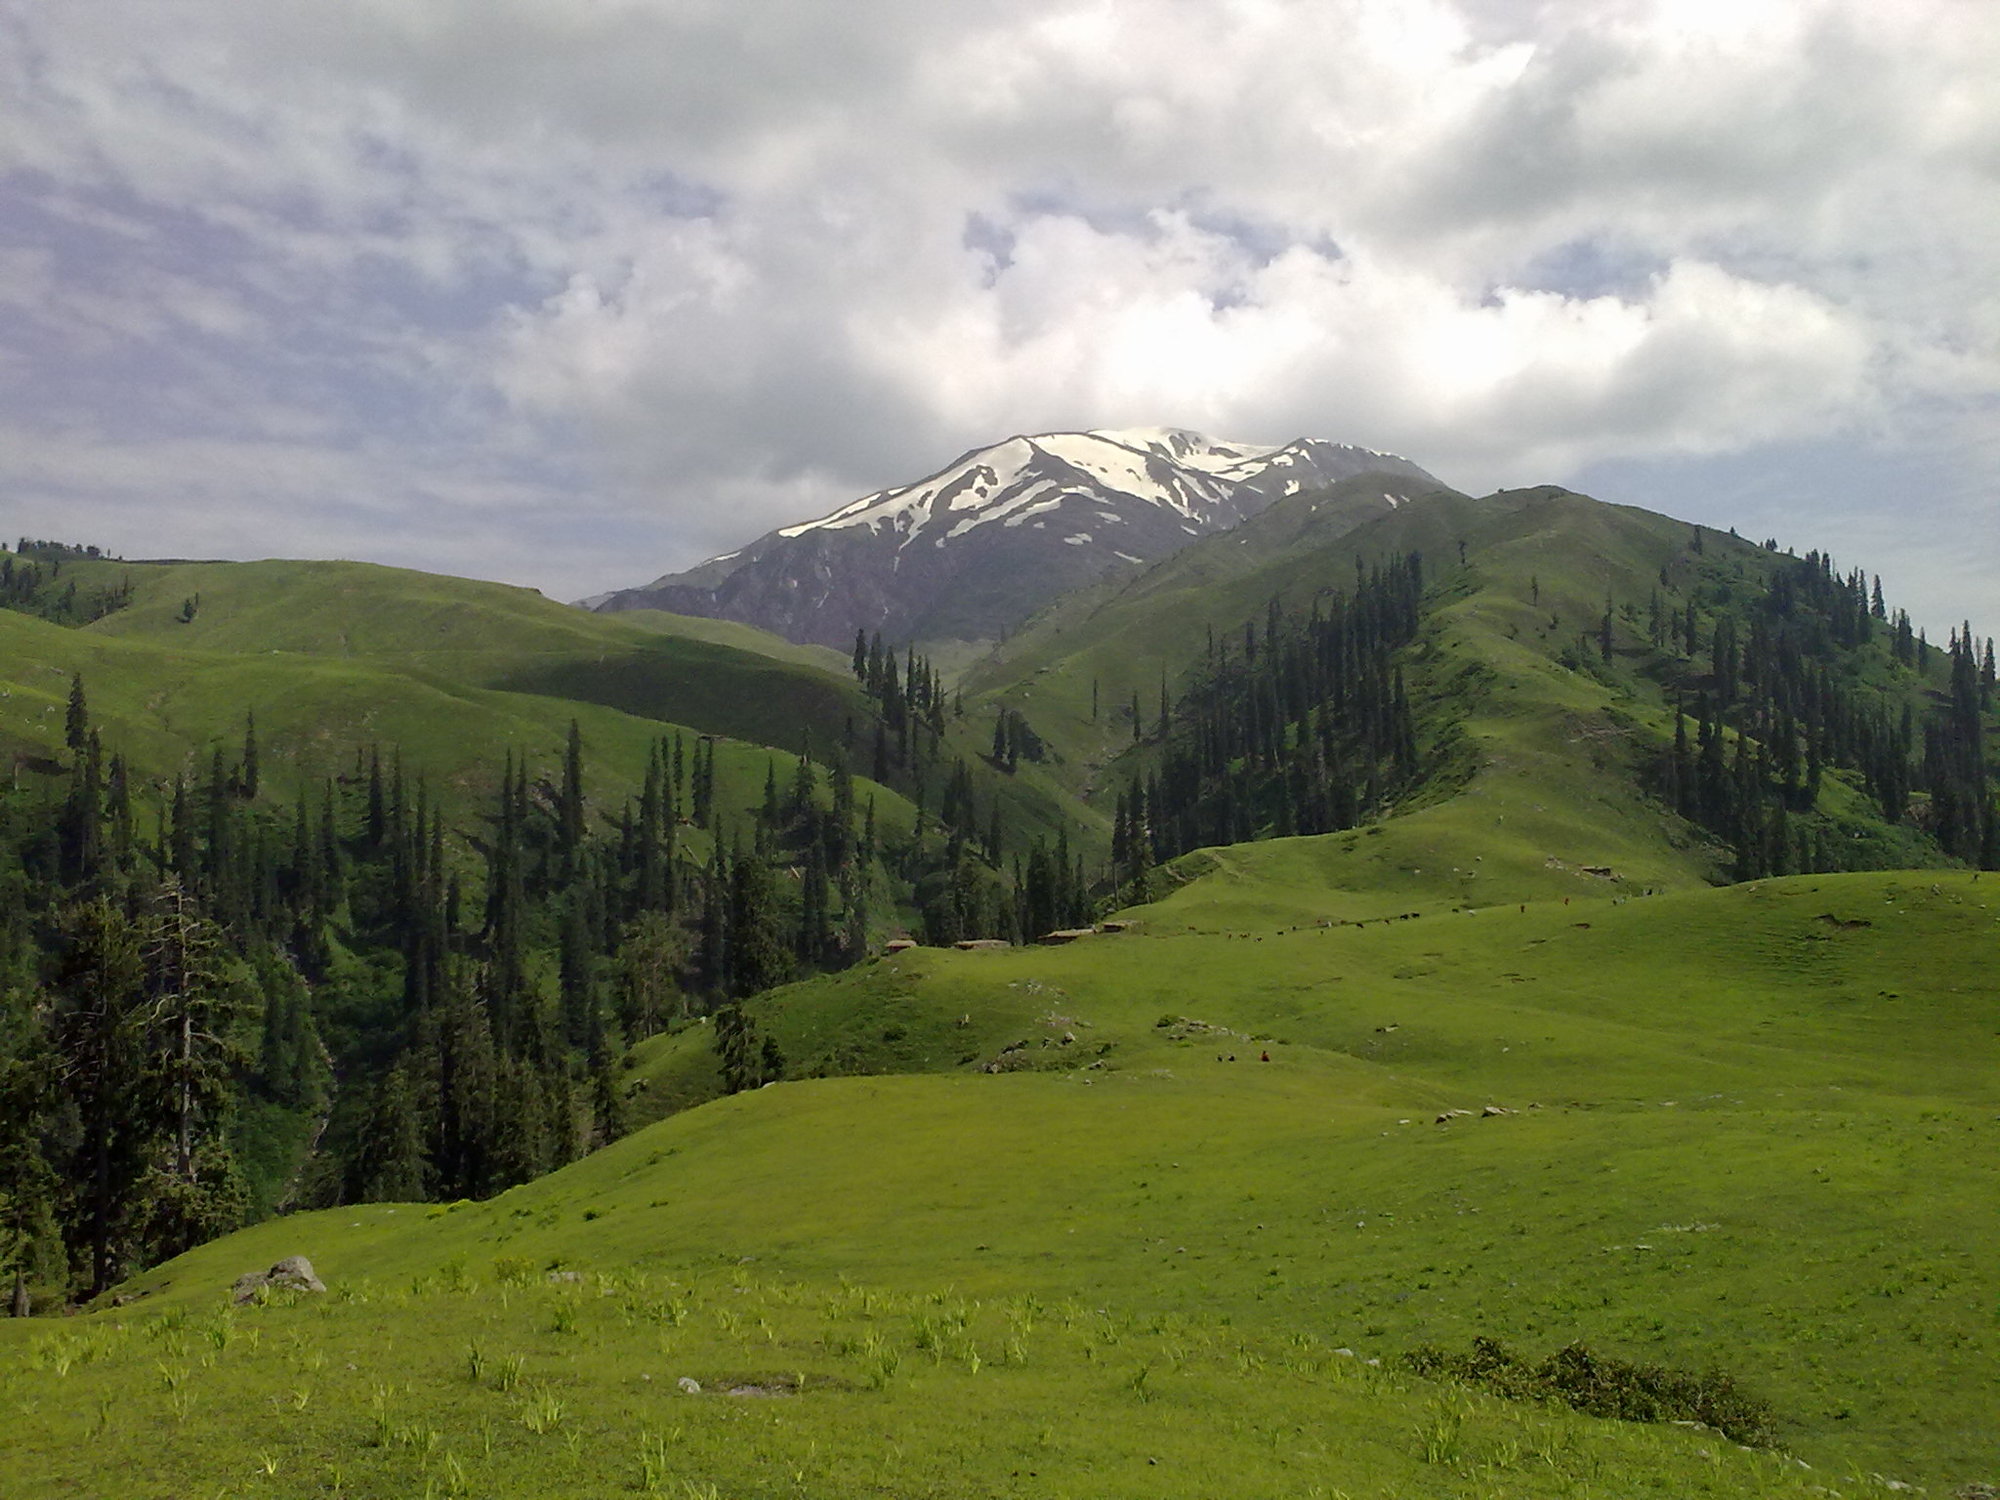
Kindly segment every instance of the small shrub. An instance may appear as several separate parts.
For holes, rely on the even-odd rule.
[[[1774,1416],[1769,1404],[1744,1392],[1730,1375],[1715,1369],[1701,1374],[1659,1366],[1641,1365],[1593,1354],[1585,1345],[1575,1342],[1536,1363],[1516,1355],[1496,1340],[1478,1336],[1465,1354],[1457,1354],[1433,1345],[1421,1345],[1402,1356],[1405,1366],[1421,1377],[1461,1381],[1510,1399],[1555,1402],[1588,1415],[1651,1423],[1688,1421],[1714,1428],[1733,1441],[1750,1446],[1769,1446],[1774,1440]]]

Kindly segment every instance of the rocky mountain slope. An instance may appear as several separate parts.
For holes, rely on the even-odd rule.
[[[1310,438],[1272,448],[1216,441],[1176,428],[1017,436],[965,455],[925,480],[865,496],[821,519],[773,531],[746,547],[649,584],[586,601],[600,611],[652,609],[742,621],[801,642],[847,648],[857,629],[880,632],[889,640],[995,639],[1052,599],[1102,577],[1168,556],[1198,537],[1229,529],[1283,497],[1316,491],[1361,474],[1379,472],[1434,485],[1434,478],[1404,458]],[[1387,513],[1401,498],[1386,492],[1374,508]]]

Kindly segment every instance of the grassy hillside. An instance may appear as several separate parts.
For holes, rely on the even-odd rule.
[[[356,659],[162,645],[147,639],[63,627],[0,610],[0,747],[30,773],[67,764],[62,725],[71,676],[83,674],[92,717],[109,747],[127,756],[149,789],[139,800],[146,809],[177,774],[199,780],[218,744],[233,758],[242,743],[245,711],[254,712],[272,795],[282,799],[326,776],[349,776],[366,746],[401,751],[409,773],[427,775],[446,809],[458,817],[486,810],[507,754],[525,758],[545,777],[559,773],[570,720],[579,722],[591,766],[590,795],[607,816],[639,788],[650,747],[664,730],[702,731],[577,699],[469,686],[386,657]],[[717,743],[718,806],[741,811],[758,803],[774,753],[757,744],[725,739]],[[875,788],[883,818],[912,819],[915,811],[898,793]],[[783,776],[793,757],[777,752]]]
[[[989,714],[1002,704],[1023,713],[1055,753],[1048,763],[1024,769],[1024,777],[1088,796],[1100,788],[1103,768],[1127,754],[1132,743],[1131,702],[1137,693],[1144,728],[1157,720],[1162,673],[1177,692],[1182,674],[1202,658],[1213,633],[1229,634],[1261,616],[1274,595],[1304,606],[1318,588],[1350,585],[1356,550],[1373,559],[1390,549],[1388,530],[1356,529],[1355,496],[1432,495],[1431,487],[1406,477],[1365,476],[1325,491],[1283,499],[1235,531],[1204,538],[1130,579],[1073,595],[1051,606],[964,674],[967,705],[990,738]],[[1422,534],[1441,540],[1467,500],[1445,491],[1392,530],[1397,538]]]
[[[842,1067],[1025,1071],[1082,1086],[1158,1091],[1159,1109],[1130,1125],[1142,1139],[1174,1138],[1176,1110],[1219,1172],[1199,1210],[1178,1173],[1112,1197],[1105,1226],[1154,1223],[1165,1239],[1106,1273],[1101,1289],[1144,1276],[1193,1300],[1219,1297],[1215,1259],[1252,1260],[1239,1292],[1291,1327],[1341,1307],[1394,1344],[1489,1335],[1533,1347],[1577,1338],[1677,1365],[1727,1367],[1772,1398],[1802,1456],[1918,1477],[1974,1479],[1990,1461],[1980,1404],[2000,1373],[1989,1325],[1999,1286],[1977,1247],[1996,1230],[1995,981],[1984,971],[2000,904],[1979,877],[1893,874],[1801,878],[1627,901],[1545,902],[1357,925],[1293,926],[1294,902],[1281,892],[1261,924],[1210,937],[1128,934],[1010,955],[924,955],[771,997],[771,1022],[793,1053]],[[1222,1099],[1296,1089],[1323,1110],[1365,1107],[1351,1128],[1231,1127]],[[1442,1110],[1492,1104],[1516,1113],[1432,1124]],[[1231,1198],[1265,1230],[1204,1220]],[[1092,1149],[1066,1141],[1051,1152],[1065,1162]],[[1182,1273],[1181,1245],[1211,1262]]]
[[[334,1493],[354,1494],[643,1492],[649,1464],[663,1493],[1578,1495],[1871,1493],[1870,1473],[1941,1490],[1991,1477],[1995,1204],[1993,985],[1971,959],[1992,945],[1991,893],[1971,875],[1804,877],[1721,891],[1293,929],[1282,899],[1263,928],[1213,936],[1134,933],[1005,954],[914,953],[766,997],[759,1015],[796,1059],[891,1075],[789,1083],[677,1115],[563,1172],[481,1205],[344,1209],[261,1225],[141,1277],[138,1303],[61,1326],[4,1326],[14,1493],[56,1493],[118,1464],[131,1493]],[[1785,1458],[1749,1454],[1707,1432],[1600,1422],[1415,1380],[1396,1369],[1402,1351],[1483,1335],[1538,1355],[1580,1338],[1602,1355],[1733,1375],[1774,1408]],[[325,1299],[225,1312],[226,1284],[289,1253],[307,1253],[333,1289]]]
[[[1326,591],[1352,590],[1359,566],[1414,550],[1422,554],[1432,599],[1419,641],[1402,655],[1428,765],[1423,783],[1397,798],[1368,860],[1339,859],[1332,850],[1280,853],[1244,846],[1196,858],[1189,873],[1239,870],[1245,862],[1311,863],[1314,886],[1330,881],[1366,907],[1444,867],[1456,876],[1460,899],[1477,904],[1482,890],[1574,895],[1602,889],[1604,868],[1622,891],[1726,879],[1733,861],[1722,841],[1662,807],[1657,768],[1673,737],[1673,704],[1693,708],[1714,686],[1706,639],[1725,615],[1740,621],[1763,597],[1769,580],[1799,560],[1661,516],[1548,487],[1478,498],[1414,490],[1393,513],[1356,526],[1341,497],[1379,484],[1373,475],[1319,496],[1291,496],[1233,533],[1205,539],[1127,583],[1058,604],[966,673],[967,740],[986,733],[1002,709],[1022,713],[1050,751],[1015,774],[1022,783],[1087,799],[1101,834],[1116,791],[1161,764],[1161,686],[1177,700],[1214,649],[1242,654],[1246,624],[1262,634],[1270,606],[1299,615]],[[1822,782],[1815,813],[1847,863],[1885,868],[1945,863],[1915,819],[1889,824],[1857,775],[1834,770]],[[1921,673],[1894,664],[1882,626],[1874,642],[1835,653],[1826,671],[1861,702],[1910,706],[1921,720],[1940,699],[1942,652]],[[1703,643],[1690,655],[1661,627],[1692,608]]]
[[[357,563],[276,561],[153,565],[71,564],[71,572],[131,580],[132,602],[86,627],[89,633],[205,651],[363,659],[439,686],[511,691],[601,705],[698,730],[797,750],[808,731],[823,750],[837,742],[849,719],[865,720],[865,710],[832,653],[811,651],[741,626],[724,629],[655,612],[633,617],[599,616],[548,600],[533,590]]]

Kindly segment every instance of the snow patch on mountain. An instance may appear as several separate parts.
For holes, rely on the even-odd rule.
[[[1013,528],[1072,499],[1091,504],[1099,521],[1124,524],[1128,518],[1109,507],[1124,501],[1164,509],[1200,528],[1241,519],[1229,502],[1234,489],[1268,460],[1286,451],[1274,447],[1212,440],[1181,428],[1147,428],[1018,436],[966,455],[917,483],[872,493],[820,518],[780,529],[776,535],[789,540],[817,532],[861,528],[907,547],[921,539],[949,542],[993,521]]]
[[[888,638],[985,639],[1012,627],[1050,597],[1093,582],[1109,570],[1157,560],[1204,536],[1231,529],[1287,496],[1309,496],[1366,472],[1388,472],[1431,486],[1436,482],[1406,459],[1315,439],[1299,439],[1279,447],[1213,439],[1184,428],[1140,427],[1019,435],[965,453],[925,479],[864,495],[820,518],[790,525],[691,569],[591,601],[602,609],[653,608],[742,620],[799,640],[846,647],[856,629],[881,629]]]

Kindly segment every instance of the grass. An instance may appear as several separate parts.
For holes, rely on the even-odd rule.
[[[444,689],[495,689],[600,705],[737,739],[797,750],[807,732],[824,751],[836,743],[848,717],[863,719],[863,707],[840,657],[794,645],[749,628],[649,612],[604,617],[547,600],[534,590],[348,562],[273,561],[135,566],[133,604],[87,627],[91,634],[194,651],[367,662]],[[201,603],[192,620],[181,620],[183,602],[198,595]]]
[[[246,710],[255,711],[268,798],[289,800],[302,783],[316,790],[319,777],[352,775],[357,752],[373,745],[400,750],[409,774],[425,773],[449,820],[465,823],[487,812],[507,753],[525,757],[544,779],[559,778],[570,720],[579,722],[587,755],[587,791],[605,816],[639,790],[651,745],[660,735],[680,732],[690,743],[717,714],[709,707],[752,685],[762,713],[781,714],[787,695],[767,674],[786,674],[844,703],[833,678],[745,652],[731,652],[740,671],[716,664],[712,675],[652,701],[644,713],[557,694],[563,683],[551,679],[544,694],[478,685],[466,679],[482,674],[529,676],[534,655],[479,656],[485,666],[454,679],[411,657],[234,649],[225,609],[205,592],[203,609],[189,631],[215,613],[214,648],[173,636],[163,643],[141,628],[109,633],[126,611],[79,631],[0,610],[0,749],[30,771],[65,767],[64,712],[72,673],[84,675],[91,714],[109,746],[126,755],[141,778],[136,801],[142,822],[166,797],[174,775],[202,780],[217,744],[233,762],[241,748]],[[792,755],[750,740],[718,740],[717,807],[738,823],[761,801],[766,766],[775,756],[781,780],[789,778]],[[427,578],[357,565],[181,565],[254,574],[268,568],[264,592],[278,599],[289,568],[355,569],[365,577]],[[875,796],[884,826],[908,826],[915,809],[899,794],[858,779],[857,797]],[[587,622],[597,618],[497,585],[462,584],[466,590],[526,596],[544,609]],[[352,614],[365,619],[388,592],[364,594]],[[646,651],[665,638],[658,631],[626,627]],[[815,740],[822,756],[838,743],[839,722]],[[682,680],[666,674],[654,683],[663,690]],[[696,642],[703,655],[729,649]]]
[[[457,1461],[469,1493],[549,1494],[714,1484],[718,1493],[1560,1495],[1849,1493],[1870,1472],[1937,1489],[1988,1478],[2000,1166],[1993,1102],[1995,984],[1967,956],[1991,950],[1988,883],[1966,876],[1861,875],[1340,926],[1102,937],[1060,948],[966,955],[920,951],[766,997],[762,1018],[799,1062],[878,1075],[793,1082],[677,1114],[554,1176],[481,1205],[364,1207],[270,1222],[144,1276],[140,1302],[63,1326],[1,1327],[15,1494],[55,1493],[114,1462],[135,1493],[258,1492],[257,1454],[273,1455],[285,1494],[339,1466],[345,1494],[413,1493]],[[1606,1422],[1398,1373],[1401,1353],[1483,1337],[1544,1353],[1579,1340],[1608,1360],[1728,1374],[1775,1411],[1782,1460],[1688,1429]],[[303,1251],[334,1292],[240,1312],[222,1345],[206,1334],[235,1275]],[[106,1399],[112,1433],[86,1447],[79,1438]]]
[[[1642,1494],[1804,1495],[1803,1473],[1785,1460],[1670,1428],[1636,1428],[1459,1393],[1448,1447],[1434,1433],[1435,1388],[1304,1331],[1278,1337],[1218,1320],[1156,1315],[1069,1299],[883,1289],[840,1278],[808,1280],[707,1258],[591,1276],[581,1294],[545,1282],[509,1289],[475,1280],[458,1292],[349,1279],[323,1300],[102,1323],[83,1359],[58,1350],[59,1334],[21,1348],[0,1381],[18,1436],[6,1461],[12,1495],[86,1491],[116,1471],[121,1495],[705,1494],[774,1495],[1577,1494],[1614,1475],[1647,1474]],[[447,1343],[468,1328],[520,1361],[529,1376],[512,1390],[491,1374],[471,1379]],[[89,1443],[76,1441],[73,1412],[109,1411]],[[177,1389],[129,1378],[148,1363],[176,1371]],[[558,1332],[549,1310],[573,1301],[578,1326]],[[205,1334],[225,1318],[237,1331],[219,1351]]]

